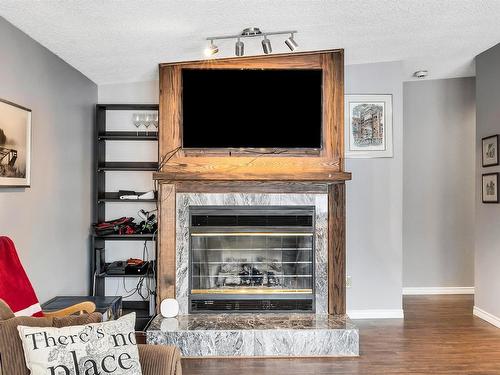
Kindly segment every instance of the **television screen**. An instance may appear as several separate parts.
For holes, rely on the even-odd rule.
[[[182,74],[182,136],[184,148],[321,148],[322,108],[322,70],[296,70],[204,69],[183,69]]]

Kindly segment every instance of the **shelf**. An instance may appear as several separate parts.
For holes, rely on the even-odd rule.
[[[160,105],[156,104],[98,104],[96,109],[113,110],[145,110],[158,111]]]
[[[154,207],[157,199],[135,199],[121,200],[117,189],[110,189],[106,192],[106,184],[110,175],[107,171],[127,172],[127,179],[137,180],[139,172],[149,174],[158,170],[159,163],[153,157],[146,161],[141,161],[132,156],[123,160],[109,160],[106,151],[109,147],[123,151],[123,155],[128,155],[126,148],[133,142],[139,147],[138,141],[143,146],[157,154],[159,135],[158,130],[155,126],[135,128],[132,123],[132,112],[151,112],[158,113],[159,108],[158,104],[96,104],[95,128],[93,138],[96,162],[93,169],[95,194],[92,202],[94,207],[93,223],[102,222],[111,215],[106,212],[116,204],[127,203],[127,206],[120,205],[120,207],[134,211],[140,208]],[[156,234],[120,234],[98,235],[92,232],[92,240],[90,290],[98,296],[103,296],[106,292],[106,284],[114,280],[128,280],[133,284],[137,284],[141,279],[152,280],[150,274],[108,274],[102,266],[105,262],[105,253],[112,241],[129,241],[130,245],[141,246],[145,241],[149,242],[148,247],[153,247],[155,256],[157,255]],[[150,303],[139,301],[123,301],[123,307],[124,313],[135,311],[137,313],[136,330],[143,330],[150,320]],[[124,111],[116,116],[110,117],[112,111]],[[119,120],[123,122],[121,128],[117,128]],[[112,122],[107,126],[108,119]],[[144,192],[137,192],[138,196]],[[155,295],[153,290],[152,301]]]
[[[158,162],[103,162],[105,163],[100,163],[98,167],[98,171],[157,171],[158,167]]]
[[[155,276],[152,274],[120,274],[108,274],[104,272],[97,275],[97,277],[106,278],[139,278],[143,277],[152,278]]]
[[[123,141],[158,141],[158,131],[150,132],[138,131],[140,132],[134,131],[109,131],[111,132],[106,132],[98,134],[98,140]]]
[[[154,199],[120,199],[119,196],[120,196],[118,192],[104,192],[106,193],[101,193],[98,198],[98,203],[109,202],[117,202],[138,203],[147,202],[154,203],[158,200]],[[136,192],[137,196],[138,195],[144,194],[144,192]]]
[[[142,241],[147,240],[152,241],[155,236],[152,235],[154,234],[128,234],[130,235],[125,234],[125,235],[114,234],[112,235],[94,235],[94,237],[98,239],[111,240],[140,240]]]

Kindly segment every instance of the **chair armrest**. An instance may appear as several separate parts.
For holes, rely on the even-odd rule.
[[[144,375],[182,375],[181,360],[179,349],[174,346],[164,345],[149,345],[139,344],[138,347],[142,373]]]
[[[52,311],[45,311],[43,312],[46,317],[63,317],[75,314],[76,313],[81,313],[79,314],[85,313],[89,314],[93,313],[96,309],[95,303],[88,301],[82,302],[65,308],[60,310]]]

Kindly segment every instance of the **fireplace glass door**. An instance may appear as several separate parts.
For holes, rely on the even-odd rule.
[[[314,207],[218,207],[193,207],[191,211],[190,256],[190,285],[191,311],[277,311],[284,310],[313,311],[314,269]]]

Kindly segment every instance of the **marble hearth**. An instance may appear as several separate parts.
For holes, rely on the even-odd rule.
[[[261,357],[318,356],[357,356],[359,352],[359,331],[346,315],[328,315],[328,194],[315,193],[178,193],[176,195],[175,215],[176,219],[176,270],[175,295],[180,307],[180,315],[176,318],[167,319],[157,316],[147,330],[147,344],[172,345],[179,347],[184,357],[241,357],[256,356]],[[209,314],[203,313],[189,314],[189,276],[190,210],[191,206],[313,206],[315,214],[314,243],[314,261],[315,283],[314,287],[315,313],[215,313]]]
[[[154,319],[147,331],[147,343],[161,345],[175,345],[180,348],[183,357],[286,357],[295,356],[300,357],[359,356],[359,331],[347,317],[322,314],[301,313],[299,314],[200,314],[184,315],[173,318],[166,319],[159,316]]]

